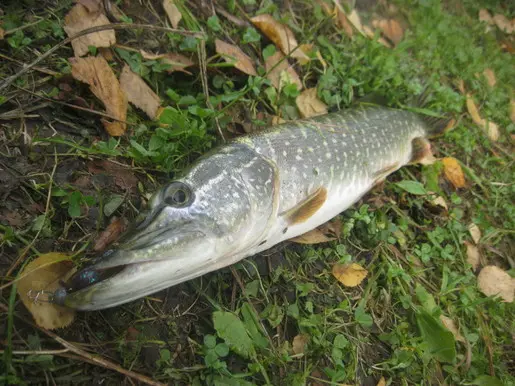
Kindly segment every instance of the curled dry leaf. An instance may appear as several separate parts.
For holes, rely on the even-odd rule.
[[[296,104],[299,110],[301,117],[306,118],[319,115],[326,114],[327,112],[327,107],[317,96],[317,88],[311,88],[303,91],[296,99]]]
[[[96,252],[100,252],[105,250],[107,246],[111,244],[118,239],[127,226],[124,220],[119,218],[115,218],[97,238],[94,245],[93,250]]]
[[[460,334],[458,329],[452,319],[444,315],[440,315],[440,320],[445,327],[451,332],[456,340],[456,341],[465,342],[465,340],[461,334]]]
[[[182,18],[182,15],[176,4],[174,0],[163,0],[163,7],[171,24],[173,28],[177,28]]]
[[[83,4],[76,4],[65,17],[64,24],[64,29],[68,36],[72,36],[85,29],[97,26],[108,25],[110,23],[107,17],[99,11],[90,12]],[[71,43],[76,57],[85,56],[89,51],[88,46],[101,47],[109,47],[116,43],[115,30],[105,30],[88,34],[75,39]]]
[[[500,135],[499,130],[496,124],[492,122],[487,121],[480,116],[479,111],[471,95],[467,95],[466,103],[468,111],[473,121],[485,131],[490,140],[494,141],[498,140]]]
[[[305,351],[306,346],[309,340],[309,339],[306,335],[300,334],[296,336],[295,336],[292,342],[292,350],[294,354],[303,354]]]
[[[278,46],[283,53],[297,59],[309,61],[309,57],[300,49],[293,33],[289,27],[277,21],[270,15],[266,14],[262,14],[251,18],[251,22],[258,28],[274,43]]]
[[[445,177],[456,189],[465,187],[465,178],[461,167],[458,161],[453,157],[443,157],[442,161],[444,172]]]
[[[290,241],[301,244],[315,244],[327,242],[332,241],[337,239],[336,237],[332,237],[328,236],[322,231],[317,228],[306,233],[296,237],[289,239]]]
[[[494,296],[499,295],[504,302],[513,302],[515,295],[515,279],[510,276],[507,272],[496,266],[491,265],[483,268],[478,275],[478,287],[481,292],[487,296]]]
[[[486,68],[483,72],[483,74],[485,77],[489,86],[492,87],[494,87],[496,83],[496,79],[495,74],[493,70],[489,68]]]
[[[107,132],[112,136],[120,136],[126,131],[126,123],[121,121],[125,121],[128,101],[126,95],[121,88],[119,82],[106,60],[102,57],[75,58],[69,60],[72,64],[72,76],[79,81],[89,84],[91,90],[94,95],[103,102],[106,108],[106,112],[120,121],[110,122],[104,119],[102,121]]]
[[[25,306],[33,316],[35,321],[38,326],[49,329],[61,328],[67,326],[74,320],[75,312],[74,310],[56,305],[52,303],[41,301],[35,302],[33,298],[28,298],[29,291],[36,293],[41,290],[53,292],[60,287],[59,281],[64,279],[74,268],[74,264],[66,254],[60,253],[47,253],[40,256],[25,266],[17,283],[17,291],[20,298]]]
[[[380,29],[384,36],[388,39],[395,45],[399,44],[403,38],[404,32],[400,24],[394,19],[377,19],[372,21],[372,25],[376,28]]]
[[[232,63],[237,69],[246,74],[255,76],[257,73],[254,66],[251,58],[243,52],[240,48],[236,46],[222,41],[223,40],[215,39],[216,52],[219,54],[229,63]]]
[[[145,82],[140,76],[133,72],[127,64],[125,64],[120,75],[120,87],[126,94],[131,103],[145,112],[151,119],[155,119],[157,117],[157,113],[160,106],[160,98]]]
[[[469,232],[475,244],[478,244],[481,238],[481,232],[479,228],[476,224],[472,223],[471,222],[468,227]]]
[[[357,286],[367,277],[368,271],[359,265],[355,263],[349,264],[335,264],[332,269],[332,273],[334,277],[344,285],[348,287],[353,287]]]
[[[273,55],[269,56],[265,61],[265,68],[267,72],[267,79],[269,79],[274,87],[279,90],[283,86],[281,80],[285,77],[292,83],[296,84],[298,90],[302,90],[302,83],[298,75],[293,67],[289,65],[289,63],[284,55],[280,51],[276,51]]]
[[[474,271],[476,271],[480,264],[481,257],[480,254],[479,250],[477,246],[467,241],[464,242],[464,243],[466,247],[466,251],[467,257],[466,261],[471,265]]]
[[[176,71],[180,71],[188,74],[192,74],[188,71],[184,69],[186,68],[195,65],[195,64],[191,59],[184,55],[176,53],[157,54],[153,54],[145,51],[144,50],[140,50],[142,57],[149,60],[158,60],[162,63],[168,64],[170,67],[165,70],[169,73]]]

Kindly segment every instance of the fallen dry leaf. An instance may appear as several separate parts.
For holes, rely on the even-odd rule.
[[[335,9],[337,24],[338,25],[342,28],[345,34],[350,38],[352,38],[354,34],[354,30],[345,13],[342,9],[338,2],[335,1]]]
[[[386,386],[386,379],[383,377],[381,377],[376,386]]]
[[[399,44],[403,38],[404,32],[402,28],[399,23],[394,19],[378,19],[372,21],[372,25],[376,28],[379,28],[385,37],[387,38],[395,45]]]
[[[353,287],[357,286],[364,280],[368,273],[368,271],[359,265],[355,263],[347,264],[338,264],[338,263],[333,266],[332,271],[333,276],[344,285],[348,287]]]
[[[98,12],[101,10],[102,4],[102,0],[78,0],[76,2],[84,6],[88,9],[89,12]]]
[[[305,60],[309,61],[309,57],[300,49],[293,33],[289,27],[277,21],[270,15],[266,14],[262,14],[251,18],[251,22],[257,27],[274,43],[278,46],[283,53],[297,59]]]
[[[493,16],[493,21],[500,30],[508,34],[512,34],[515,30],[515,27],[512,21],[502,14],[497,14]]]
[[[375,38],[375,34],[373,30],[369,27],[367,25],[363,25],[363,31],[365,35],[371,39],[373,39]],[[392,44],[390,43],[382,37],[378,37],[378,39],[377,41],[384,46],[388,48],[392,48]]]
[[[287,122],[286,120],[279,116],[274,115],[274,116],[271,117],[271,122],[270,120],[271,125],[276,125],[281,124]]]
[[[513,123],[515,123],[515,99],[512,99],[510,102],[510,118]]]
[[[352,25],[357,30],[362,34],[365,35],[365,32],[363,28],[363,23],[362,25],[361,19],[356,9],[353,9],[350,13],[349,15],[345,14],[348,20]]]
[[[495,141],[499,140],[500,133],[498,128],[496,124],[492,122],[487,121],[479,116],[479,111],[471,95],[467,95],[466,103],[468,112],[471,116],[472,120],[485,131],[490,140]]]
[[[94,252],[100,252],[105,250],[107,246],[111,244],[118,239],[125,229],[126,228],[126,224],[123,219],[115,218],[106,228],[106,229],[99,234],[95,241],[93,248]]]
[[[127,64],[125,64],[120,75],[120,87],[126,94],[131,103],[145,112],[151,119],[155,119],[157,117],[157,113],[160,106],[160,98],[145,82],[140,76],[133,72]]]
[[[469,232],[475,244],[478,244],[481,238],[481,232],[479,228],[476,224],[472,223],[471,222],[468,227]]]
[[[317,228],[301,235],[293,238],[289,239],[290,241],[301,244],[315,244],[328,242],[338,239],[335,237],[329,237],[322,231]]]
[[[451,332],[456,340],[461,342],[465,342],[465,340],[461,334],[460,334],[458,329],[452,319],[446,316],[442,315],[440,315],[440,320],[445,327]]]
[[[465,178],[461,167],[458,161],[453,157],[445,157],[440,161],[442,161],[445,179],[446,178],[456,189],[465,187]]]
[[[490,87],[494,87],[496,83],[496,79],[495,74],[493,70],[489,68],[488,68],[483,71],[483,75],[484,75],[486,79],[488,84]]]
[[[218,39],[215,40],[216,52],[219,54],[229,63],[233,63],[236,68],[244,73],[248,75],[257,75],[256,71],[251,58],[247,55],[238,47],[234,45],[230,44]]]
[[[467,241],[464,242],[467,250],[466,251],[467,257],[466,261],[471,265],[474,271],[476,271],[480,264],[481,257],[480,254],[479,250],[477,246]]]
[[[289,82],[297,85],[297,89],[300,90],[303,88],[302,83],[299,77],[294,68],[290,66],[286,58],[280,51],[276,51],[273,55],[269,56],[265,61],[265,68],[267,72],[266,76],[271,82],[274,87],[279,90],[282,88],[283,84],[282,79],[287,78]]]
[[[177,28],[182,18],[182,15],[180,11],[176,5],[174,0],[163,0],[163,7],[171,24],[173,28]]]
[[[53,292],[60,287],[59,281],[62,279],[73,269],[74,265],[69,256],[62,253],[47,253],[40,256],[25,266],[17,283],[17,291],[23,303],[32,315],[37,325],[44,328],[51,329],[61,328],[67,326],[74,320],[75,310],[56,305],[52,303],[40,301],[36,302],[28,296],[30,290],[34,294],[41,290]]]
[[[98,57],[76,58],[70,59],[72,66],[72,76],[79,81],[89,84],[91,90],[94,95],[104,103],[108,114],[122,121],[126,121],[127,104],[128,106],[127,96],[121,88],[118,80],[107,62],[103,57],[97,56]],[[110,122],[104,119],[102,121],[107,132],[112,136],[122,136],[126,129],[126,123],[117,121]]]
[[[163,63],[168,64],[170,67],[165,70],[169,73],[176,71],[180,71],[188,74],[192,74],[188,71],[184,69],[186,68],[195,65],[195,64],[191,59],[184,55],[176,53],[157,54],[153,54],[145,51],[144,50],[140,50],[142,57],[149,60],[158,60]]]
[[[496,266],[491,265],[483,268],[478,275],[478,287],[481,292],[487,296],[494,296],[498,295],[502,298],[504,302],[513,302],[515,295],[515,279],[510,276],[507,272]]]
[[[302,118],[306,118],[324,114],[327,114],[327,105],[323,102],[317,97],[317,88],[311,88],[303,91],[296,99],[296,104],[299,110],[300,114]]]
[[[111,48],[104,47],[100,47],[98,50],[99,53],[109,62],[111,62],[115,60],[113,52]]]
[[[108,25],[110,24],[109,20],[101,11],[91,12],[82,4],[76,4],[65,17],[64,24],[64,29],[68,36],[72,36],[85,29],[97,26]],[[116,43],[115,30],[105,30],[88,34],[71,41],[75,56],[79,57],[86,55],[89,51],[88,46],[101,47],[109,47]]]
[[[444,198],[440,196],[438,196],[431,201],[431,202],[433,205],[442,207],[447,210],[448,210],[448,206]]]
[[[479,20],[487,23],[488,24],[494,24],[493,18],[492,17],[488,10],[484,9],[480,9],[479,14]]]
[[[294,354],[303,354],[305,351],[306,346],[309,340],[309,339],[306,335],[300,334],[295,336],[292,342],[292,350]]]
[[[0,40],[3,40],[5,35],[5,31],[4,29],[0,27]]]

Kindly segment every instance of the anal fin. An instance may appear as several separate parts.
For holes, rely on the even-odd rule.
[[[314,214],[320,209],[325,202],[327,198],[327,189],[324,187],[320,187],[303,201],[298,204],[293,208],[283,213],[289,225],[292,225],[305,222]]]
[[[399,164],[400,163],[396,162],[383,168],[373,173],[374,182],[374,186],[384,181],[387,176],[392,173],[399,168]]]
[[[419,164],[426,165],[433,164],[436,160],[432,153],[431,146],[430,142],[425,138],[421,137],[413,138],[412,145],[412,151],[411,155],[410,164]]]

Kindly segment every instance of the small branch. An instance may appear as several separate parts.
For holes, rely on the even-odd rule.
[[[9,86],[17,79],[29,71],[40,62],[48,57],[63,46],[78,38],[89,34],[106,30],[124,30],[145,29],[157,31],[174,33],[202,38],[206,36],[198,32],[180,30],[164,27],[145,24],[114,23],[105,25],[92,27],[81,31],[74,35],[62,41],[40,56],[31,63],[27,65],[21,70],[15,74],[5,79],[0,85],[0,92]]]

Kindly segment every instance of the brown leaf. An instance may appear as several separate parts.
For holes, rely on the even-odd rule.
[[[74,320],[75,312],[73,309],[63,307],[47,302],[41,300],[36,302],[32,296],[36,293],[41,290],[53,292],[60,287],[59,281],[65,277],[75,267],[67,254],[53,252],[41,255],[26,266],[20,274],[20,278],[17,283],[17,291],[23,303],[32,315],[37,325],[44,328],[51,329],[61,328],[67,326]],[[27,295],[31,292],[31,298]]]
[[[287,121],[279,116],[274,115],[274,116],[271,117],[271,122],[270,120],[271,125],[276,125],[281,124],[287,122]]]
[[[276,51],[273,55],[269,56],[265,61],[265,68],[267,72],[267,79],[269,79],[274,87],[279,90],[281,89],[283,85],[281,80],[285,78],[289,80],[292,83],[296,84],[299,91],[303,88],[302,83],[299,77],[294,68],[290,66],[286,58],[280,51]]]
[[[115,218],[106,228],[104,231],[100,233],[96,239],[93,249],[96,252],[100,252],[106,249],[106,247],[118,239],[126,227],[126,223],[121,218]]]
[[[157,54],[153,54],[143,50],[139,50],[143,58],[151,60],[157,60],[170,66],[166,71],[169,73],[176,71],[180,71],[188,74],[192,74],[188,71],[184,69],[186,68],[195,65],[195,64],[191,59],[184,55],[176,53]]]
[[[98,50],[100,54],[105,59],[109,62],[110,62],[114,61],[114,57],[113,52],[111,48],[101,47]]]
[[[474,271],[476,271],[480,264],[481,256],[478,247],[471,243],[467,241],[464,242],[464,243],[466,247],[467,251],[466,250],[467,257],[466,261],[471,265]]]
[[[456,341],[465,342],[465,340],[461,334],[460,334],[458,329],[452,319],[444,315],[440,315],[440,320],[445,327],[452,333],[456,340]]]
[[[471,95],[467,95],[467,99],[466,102],[468,111],[471,116],[472,120],[485,131],[490,140],[495,141],[499,140],[500,133],[498,128],[496,124],[492,122],[488,122],[479,115],[478,109]]]
[[[306,346],[309,340],[309,339],[306,335],[300,334],[295,336],[292,342],[292,350],[294,354],[304,354]]]
[[[488,68],[483,71],[483,75],[484,75],[486,79],[488,84],[490,87],[494,87],[496,83],[496,79],[495,74],[493,70],[489,68]]]
[[[97,26],[108,25],[110,24],[109,19],[102,13],[98,12],[90,12],[83,4],[76,4],[65,17],[64,24],[64,29],[68,36],[72,36],[85,29]],[[116,43],[115,30],[105,30],[88,34],[71,41],[75,56],[79,57],[86,55],[89,51],[88,46],[101,47],[109,47]]]
[[[13,210],[7,210],[7,209],[3,211],[5,214],[0,214],[0,219],[1,221],[5,221],[12,227],[17,227],[22,226],[24,222],[21,215],[17,212]]]
[[[354,9],[347,15],[346,13],[346,16],[349,22],[353,25],[355,29],[359,31],[361,34],[366,35],[366,34],[363,28],[363,23],[362,25],[361,19],[356,9]]]
[[[488,24],[494,24],[494,23],[493,19],[488,10],[484,9],[480,9],[479,14],[479,20],[487,23]]]
[[[317,88],[311,88],[303,91],[296,99],[296,104],[299,110],[301,117],[306,118],[326,114],[327,112],[327,106],[322,101],[318,99],[317,94]]]
[[[290,241],[301,244],[314,244],[323,243],[331,241],[336,240],[336,237],[331,237],[327,236],[324,232],[318,229],[315,229],[296,237],[289,239]]]
[[[248,75],[257,75],[256,71],[251,58],[243,52],[240,48],[236,46],[222,41],[223,40],[215,39],[216,52],[224,58],[227,63],[233,63],[236,68],[244,73]]]
[[[337,24],[338,25],[342,28],[344,32],[349,38],[353,37],[354,32],[353,28],[341,6],[339,0],[335,0],[335,9]]]
[[[497,14],[493,16],[493,21],[500,30],[508,34],[512,34],[515,30],[515,27],[512,21],[502,14]]]
[[[510,102],[510,118],[513,123],[515,123],[515,99],[512,99]]]
[[[100,12],[101,10],[102,4],[102,0],[78,0],[76,2],[86,7],[89,12]]]
[[[0,27],[0,40],[3,40],[5,35],[5,31],[4,29]]]
[[[507,272],[496,266],[491,265],[483,268],[478,275],[478,287],[481,292],[487,296],[494,296],[499,295],[504,302],[513,302],[515,293],[515,280]]]
[[[368,271],[359,265],[355,263],[347,264],[340,264],[338,263],[333,266],[332,271],[333,276],[344,285],[348,287],[356,287],[367,277]]]
[[[465,187],[465,178],[461,167],[458,161],[453,157],[445,157],[440,161],[442,161],[444,172],[445,177],[456,189]]]
[[[70,59],[72,66],[72,76],[79,81],[89,84],[93,94],[104,103],[108,114],[122,121],[126,120],[127,105],[128,103],[126,94],[122,90],[116,77],[106,60],[102,57],[88,57],[86,58],[78,58]],[[117,121],[110,122],[103,119],[102,121],[107,132],[112,136],[120,136],[126,131],[126,123]]]
[[[273,42],[280,48],[283,53],[287,55],[290,54],[291,57],[303,60],[309,60],[309,57],[300,49],[293,33],[288,26],[278,22],[271,15],[263,14],[251,18],[251,22],[258,28]]]
[[[399,44],[403,38],[404,32],[402,28],[398,22],[394,19],[377,19],[372,21],[372,24],[375,28],[379,28],[383,34],[387,38],[395,45]]]
[[[135,189],[138,183],[138,180],[128,166],[125,167],[107,160],[96,160],[88,163],[88,171],[92,174],[98,174],[103,173],[114,177],[115,183],[117,186],[125,190]]]
[[[120,87],[126,94],[131,103],[145,112],[151,119],[155,119],[157,116],[157,112],[160,106],[160,98],[145,82],[140,76],[133,72],[127,64],[125,64],[120,75]]]
[[[471,222],[468,227],[469,232],[475,244],[478,244],[481,238],[481,232],[479,228],[476,224],[472,223]]]
[[[363,31],[365,35],[371,39],[373,39],[375,38],[375,34],[373,30],[369,27],[367,25],[363,25]],[[377,41],[384,46],[388,48],[392,48],[392,44],[390,43],[382,37],[378,37],[378,39]]]
[[[174,0],[163,0],[163,7],[171,24],[173,28],[177,28],[182,18],[182,15],[176,4]]]

